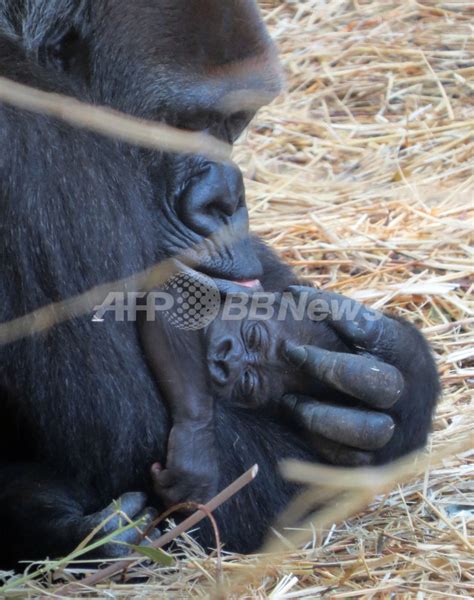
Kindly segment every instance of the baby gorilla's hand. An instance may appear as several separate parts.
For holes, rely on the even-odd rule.
[[[218,473],[217,454],[214,441],[214,426],[210,423],[197,423],[189,421],[182,424],[175,424],[171,431],[168,446],[168,452],[165,470],[158,462],[151,467],[151,474],[155,493],[167,507],[186,502],[206,503],[216,495],[218,490]]]
[[[352,347],[354,353],[332,352],[311,346],[298,346],[287,344],[286,353],[289,361],[295,366],[316,379],[329,385],[340,394],[341,403],[327,404],[305,396],[287,396],[281,401],[300,425],[312,434],[313,443],[320,455],[331,463],[339,465],[356,465],[379,464],[400,456],[423,445],[430,429],[432,414],[439,391],[438,378],[430,350],[423,336],[413,327],[404,321],[385,316],[343,296],[304,287],[290,287],[293,294],[307,293],[310,300],[318,301],[330,326]]]

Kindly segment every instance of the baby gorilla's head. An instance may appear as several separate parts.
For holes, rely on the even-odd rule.
[[[324,386],[307,377],[289,363],[285,355],[285,342],[291,342],[298,345],[311,345],[329,349],[344,348],[342,342],[324,321],[314,321],[306,313],[296,316],[290,311],[286,311],[284,318],[279,310],[274,310],[270,318],[267,313],[263,317],[229,319],[226,311],[221,310],[218,316],[205,330],[205,344],[207,355],[208,381],[215,398],[238,405],[257,407],[262,406],[286,393],[308,393],[317,394],[323,390]],[[276,309],[282,301],[282,295],[275,295]]]

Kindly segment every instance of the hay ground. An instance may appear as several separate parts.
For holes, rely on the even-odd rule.
[[[358,514],[317,531],[309,531],[309,543],[301,550],[287,550],[266,558],[225,555],[223,573],[231,598],[472,598],[474,594],[473,512],[474,508],[473,455],[465,443],[473,428],[474,334],[473,274],[474,158],[474,7],[469,1],[372,1],[271,0],[261,2],[267,22],[280,49],[287,78],[287,90],[273,105],[261,112],[235,154],[245,172],[253,229],[314,284],[352,296],[415,321],[433,343],[444,388],[428,450],[430,454],[462,440],[465,450],[438,461],[435,467],[400,487],[395,485]],[[207,557],[189,538],[183,537],[177,568],[143,567],[140,572],[151,577],[147,584],[104,583],[87,592],[89,598],[208,598],[215,590],[215,557]],[[56,592],[52,579],[49,584],[28,583],[10,595],[22,598]]]

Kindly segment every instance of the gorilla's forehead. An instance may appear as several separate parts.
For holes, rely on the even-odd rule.
[[[177,60],[189,64],[205,63],[217,65],[224,64],[259,54],[268,47],[270,40],[254,0],[132,0],[103,0],[99,2],[90,2],[92,19],[98,22],[106,23],[115,28],[116,37],[121,35],[125,26],[128,38],[133,33],[137,33],[137,39],[142,38],[146,48],[154,47],[160,51],[160,55],[173,62]]]
[[[101,48],[119,66],[136,68],[151,92],[154,86],[161,97],[175,109],[184,103],[184,109],[205,110],[212,106],[223,113],[256,109],[274,98],[281,90],[281,72],[275,48],[266,30],[254,0],[113,0],[90,3],[92,26],[99,37]]]

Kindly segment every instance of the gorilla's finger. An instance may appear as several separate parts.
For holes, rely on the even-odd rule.
[[[104,522],[103,531],[109,533],[124,526],[126,523],[121,515],[116,513],[119,511],[125,514],[133,521],[138,519],[137,515],[141,513],[145,508],[147,503],[147,495],[141,492],[129,492],[124,494],[119,498],[111,503],[104,509],[86,517],[87,522],[91,524],[91,529],[96,527],[100,524]],[[111,515],[114,515],[111,519]]]
[[[163,534],[163,532],[157,527],[156,527],[149,532],[148,532],[145,538],[140,545],[147,546],[151,545],[153,542],[160,538]]]
[[[316,436],[312,441],[313,446],[323,459],[327,460],[331,464],[337,466],[358,467],[371,466],[374,462],[374,455],[370,452],[361,451],[332,441],[321,436]]]
[[[372,358],[355,354],[333,352],[312,346],[298,346],[290,342],[285,343],[285,352],[288,360],[295,366],[302,369],[311,376],[326,383],[342,392],[358,399],[371,406],[384,409],[393,406],[401,396],[404,386],[403,376],[395,367]]]
[[[148,507],[135,516],[134,520],[142,520],[142,523],[140,527],[143,531],[147,531],[149,527],[157,518],[159,514],[157,510],[153,507]]]
[[[380,413],[322,403],[303,396],[286,395],[282,400],[282,404],[288,409],[298,422],[311,432],[323,436],[332,441],[358,449],[370,451],[382,448],[389,442],[394,432],[395,425],[390,416]]]
[[[389,358],[392,354],[398,339],[407,337],[402,334],[402,325],[397,321],[386,316],[381,312],[373,310],[350,298],[333,292],[327,292],[304,286],[291,286],[287,289],[294,295],[299,296],[304,293],[308,295],[308,302],[312,302],[311,313],[316,320],[327,319],[333,328],[355,346],[365,350],[383,358]]]

